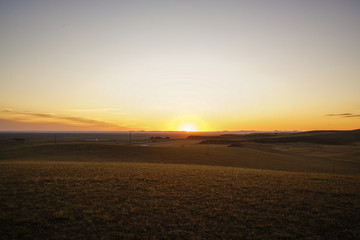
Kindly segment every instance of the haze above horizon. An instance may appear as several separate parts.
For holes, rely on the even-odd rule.
[[[0,7],[0,131],[118,131],[137,130],[234,131],[245,129],[262,131],[271,130],[358,129],[360,124],[360,1],[344,0],[295,1],[275,0],[235,1],[231,0],[167,1],[142,0],[124,1],[43,1],[28,0],[24,1],[1,1]]]

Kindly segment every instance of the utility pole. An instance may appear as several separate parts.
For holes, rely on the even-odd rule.
[[[131,139],[131,135],[132,131],[130,131],[129,134],[129,142],[130,146],[132,142]]]

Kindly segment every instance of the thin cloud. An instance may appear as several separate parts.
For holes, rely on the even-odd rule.
[[[93,109],[72,109],[69,111],[78,112],[110,112],[110,111],[114,113],[115,114],[123,115],[127,115],[129,113],[125,112],[121,112],[120,110],[122,109],[112,108],[97,108]]]
[[[12,112],[12,109],[8,108],[2,108],[4,109],[0,109],[0,112]]]
[[[31,117],[35,117],[51,121],[64,121],[71,122],[77,124],[103,127],[110,128],[120,128],[129,125],[133,125],[133,123],[126,123],[119,125],[112,123],[91,119],[79,117],[65,116],[57,116],[51,113],[38,113],[26,112],[14,111],[11,109],[0,109],[0,112],[7,114],[13,115],[14,118],[18,118],[20,117],[22,121],[27,121],[32,120]]]
[[[360,114],[346,113],[342,113],[338,114],[326,114],[326,116],[332,117],[336,117],[349,118],[353,118],[360,117]]]
[[[101,121],[90,119],[78,117],[56,117],[56,119],[66,120],[74,122],[87,124],[94,125],[98,125],[112,127],[119,127],[118,125],[102,121]]]
[[[33,116],[43,118],[54,118],[54,115],[52,114],[44,113],[46,114],[42,113],[35,113],[21,112],[23,113],[16,112],[16,113],[29,116]]]

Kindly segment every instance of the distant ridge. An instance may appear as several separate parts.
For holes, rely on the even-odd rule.
[[[343,145],[352,144],[360,141],[360,129],[350,130],[345,131],[337,130],[327,130],[311,131],[295,133],[278,132],[268,133],[253,133],[245,135],[230,134],[226,134],[214,137],[208,136],[188,136],[189,139],[203,140],[200,144],[232,144],[229,146],[242,146],[241,142],[242,143],[246,142],[271,143],[294,143],[298,142],[307,143],[318,144],[339,145]]]
[[[267,138],[260,138],[255,140],[255,142],[266,143],[281,143],[302,142],[320,144],[342,145],[351,144],[356,142],[360,142],[360,129],[355,130],[343,131],[313,131],[297,133],[292,134],[283,136],[274,136]]]

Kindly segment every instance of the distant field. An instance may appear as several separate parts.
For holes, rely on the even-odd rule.
[[[115,141],[68,141],[50,142],[38,136],[24,141],[0,135],[0,239],[360,239],[360,145],[356,136],[344,143],[332,138],[332,144],[318,143],[324,140],[323,136],[317,137],[315,142],[308,137],[314,133],[302,133],[298,135],[271,135],[267,134],[242,136],[237,135],[194,137],[189,139],[149,141],[129,145]],[[256,140],[273,138],[278,140]],[[77,139],[85,136],[72,136]]]
[[[164,138],[168,137],[172,139],[182,139],[187,137],[190,133],[182,132],[143,132],[138,132],[116,132],[53,132],[55,133],[47,132],[0,132],[0,147],[2,145],[11,146],[17,143],[26,143],[27,145],[32,144],[32,145],[39,144],[65,143],[97,142],[101,142],[116,143],[125,144],[131,141],[132,143],[149,142],[151,141],[151,137],[160,137]]]
[[[206,144],[199,144],[199,141],[193,140],[177,140],[172,141],[127,145],[112,143],[74,143],[42,144],[15,144],[10,147],[0,149],[0,160],[38,160],[46,161],[115,162],[169,163],[170,164],[183,164],[238,167],[273,170],[328,173],[358,175],[360,174],[360,146],[356,145],[352,146],[348,145],[332,146],[313,144],[296,143],[274,144],[248,143],[242,144],[242,147],[227,147],[226,145]]]

